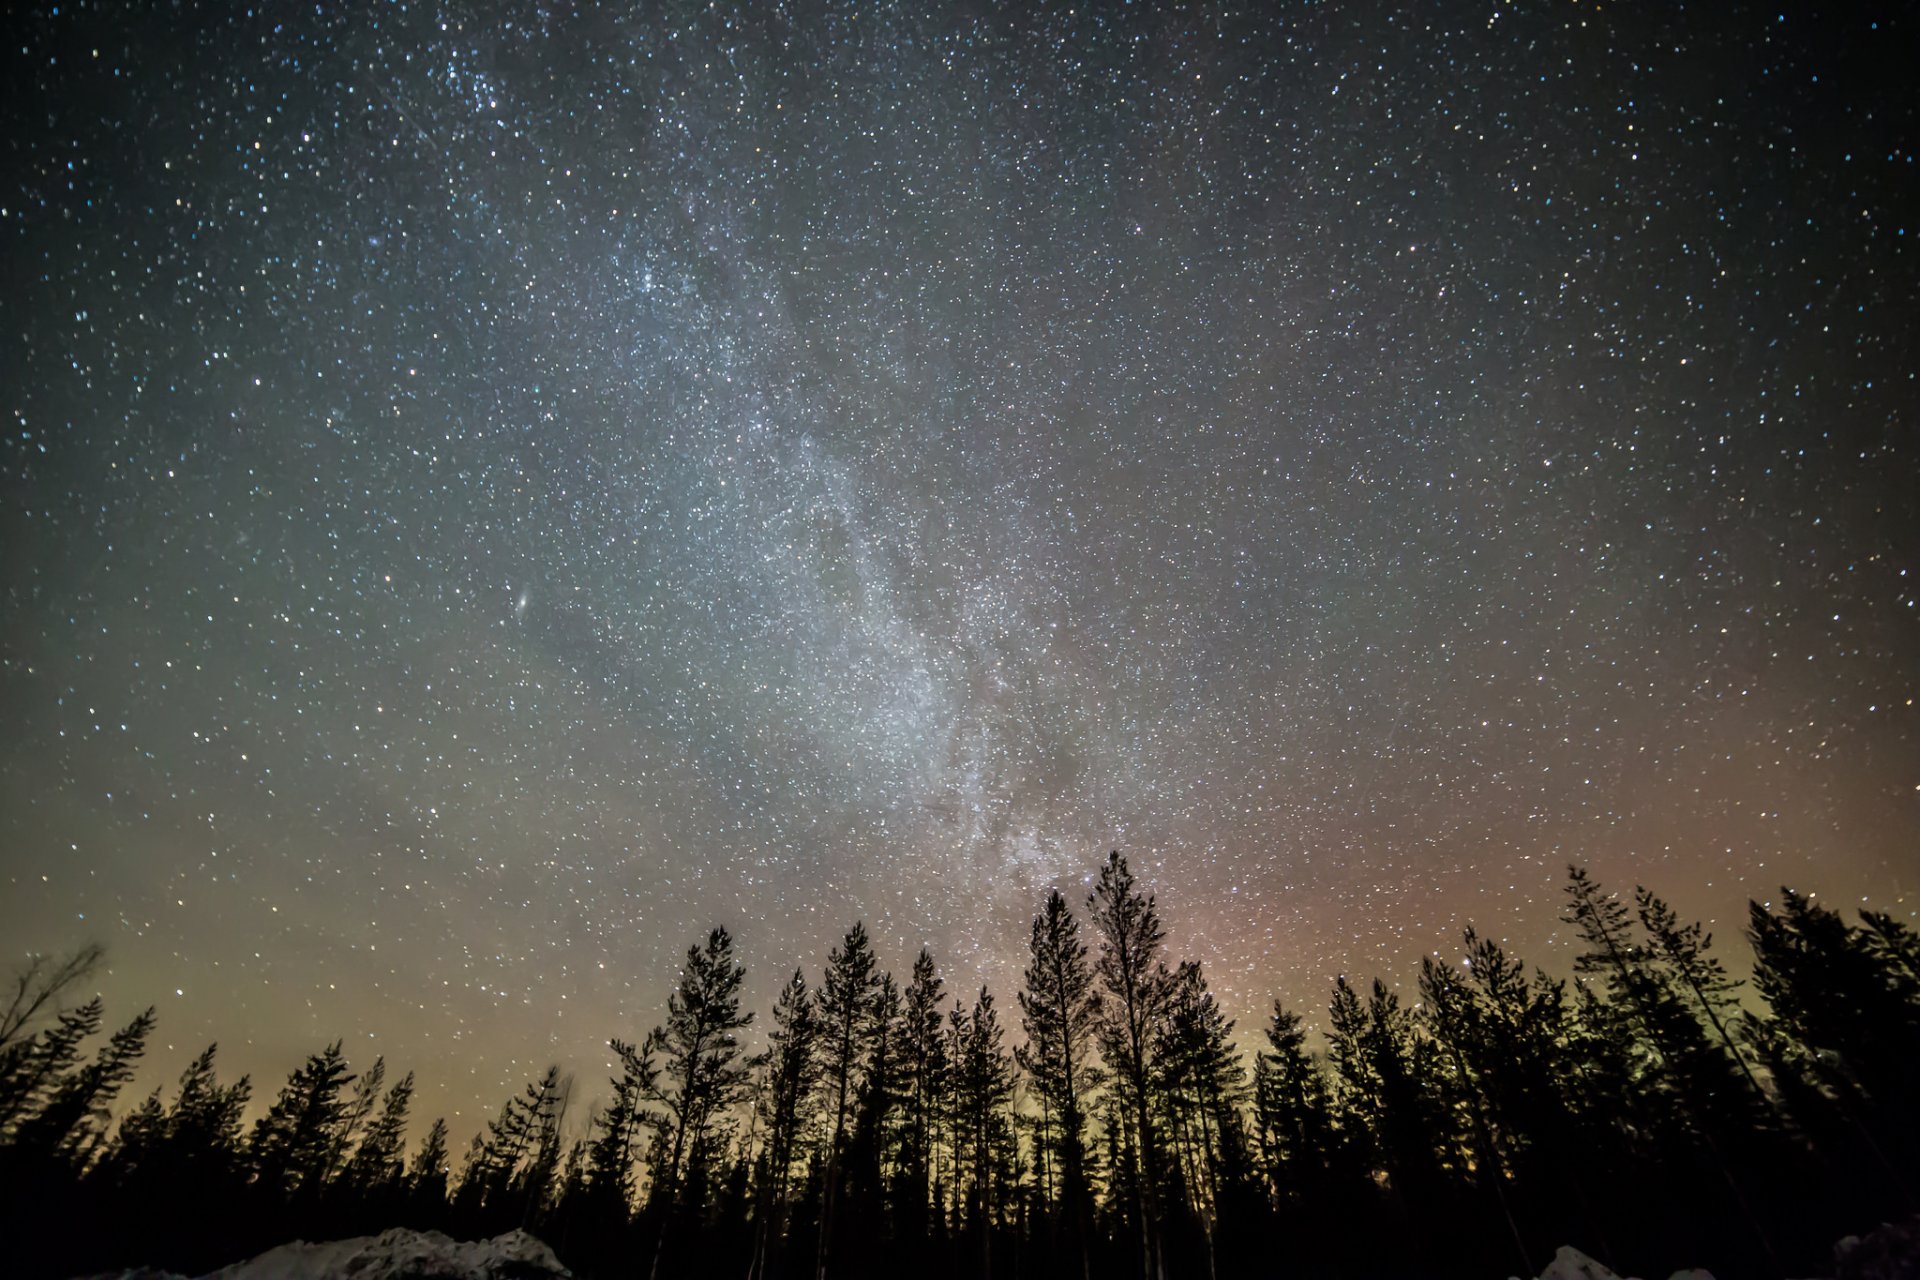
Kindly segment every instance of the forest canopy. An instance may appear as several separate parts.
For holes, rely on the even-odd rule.
[[[1114,852],[1083,903],[1051,891],[1034,917],[1020,990],[951,992],[924,949],[895,977],[858,922],[830,947],[817,977],[798,964],[763,1020],[743,1003],[744,968],[724,927],[690,945],[661,1020],[637,1040],[609,1040],[617,1075],[583,1082],[553,1066],[502,1103],[460,1154],[444,1119],[414,1131],[414,1076],[321,1047],[268,1096],[246,1078],[222,1082],[211,1044],[166,1088],[125,1099],[156,1023],[150,1008],[114,1028],[99,998],[78,999],[103,955],[96,946],[21,969],[0,1022],[0,1201],[25,1274],[59,1275],[132,1262],[205,1270],[285,1239],[356,1235],[402,1224],[476,1237],[524,1227],[549,1242],[577,1275],[795,1277],[1080,1275],[1172,1280],[1264,1275],[1534,1275],[1567,1242],[1624,1271],[1706,1265],[1731,1276],[1816,1272],[1835,1238],[1914,1211],[1920,1152],[1920,936],[1893,915],[1862,909],[1854,920],[1793,891],[1749,906],[1750,999],[1705,932],[1645,887],[1622,898],[1572,867],[1560,911],[1582,948],[1570,976],[1533,969],[1469,927],[1460,963],[1425,957],[1410,988],[1336,981],[1319,1044],[1301,1011],[1274,1004],[1249,1053],[1197,962],[1171,955],[1155,898]]]

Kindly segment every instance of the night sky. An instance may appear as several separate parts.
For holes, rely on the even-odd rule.
[[[9,955],[105,942],[110,1021],[159,1003],[154,1080],[212,1039],[265,1090],[329,1039],[423,1077],[417,1114],[457,1113],[456,1136],[549,1060],[598,1079],[606,1042],[657,1022],[680,954],[715,923],[741,941],[755,1006],[863,917],[896,973],[927,943],[957,989],[988,980],[1010,1002],[1029,922],[1049,884],[1079,901],[1106,850],[1121,848],[1247,1029],[1276,995],[1319,1016],[1336,972],[1398,981],[1472,921],[1540,964],[1567,965],[1558,889],[1572,860],[1620,890],[1643,880],[1738,944],[1745,901],[1783,884],[1914,918],[1920,896],[1920,510],[1915,21],[1906,5],[1047,5],[783,4],[36,5],[8,19],[1,197],[5,443],[0,450],[0,936]]]

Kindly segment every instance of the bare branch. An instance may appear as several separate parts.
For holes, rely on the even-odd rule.
[[[18,970],[9,984],[6,1007],[0,1014],[0,1052],[4,1052],[38,1021],[59,1012],[62,993],[90,976],[104,960],[105,948],[97,943],[88,943],[64,958],[35,954]]]

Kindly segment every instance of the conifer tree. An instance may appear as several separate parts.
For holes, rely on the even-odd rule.
[[[903,1000],[902,1020],[904,1117],[902,1127],[898,1202],[904,1206],[903,1219],[909,1230],[925,1230],[933,1190],[933,1168],[939,1115],[942,1111],[947,1074],[946,1042],[942,1033],[944,986],[930,953],[924,947],[916,957]]]
[[[443,1118],[436,1118],[432,1123],[407,1173],[408,1190],[417,1212],[424,1207],[443,1207],[447,1199],[450,1168],[450,1156],[448,1142],[448,1126]]]
[[[1920,1061],[1920,979],[1915,976],[1913,934],[1892,918],[1863,912],[1861,927],[1849,927],[1839,913],[1787,888],[1778,907],[1750,902],[1748,936],[1755,955],[1754,982],[1786,1036],[1805,1048],[1804,1061],[1857,1128],[1872,1127],[1899,1146],[1920,1141],[1920,1101],[1912,1086],[1914,1064]]]
[[[524,1230],[532,1227],[544,1214],[554,1193],[564,1150],[561,1127],[571,1098],[572,1078],[559,1079],[557,1066],[549,1068],[536,1106],[530,1159],[517,1191],[519,1199],[519,1224]]]
[[[822,1212],[815,1266],[816,1280],[826,1280],[834,1230],[834,1214],[842,1190],[851,1102],[857,1097],[861,1074],[875,1030],[877,1001],[882,981],[864,924],[857,922],[830,954],[822,985],[817,995],[822,1085],[826,1095],[827,1130]]]
[[[62,1077],[79,1061],[81,1043],[99,1031],[103,1016],[104,1004],[97,996],[77,1008],[59,1013],[51,1026],[38,1034],[14,1041],[5,1059],[0,1061],[0,1135],[13,1136],[24,1118],[39,1112]]]
[[[389,1195],[399,1184],[404,1172],[404,1139],[414,1086],[414,1075],[410,1072],[387,1091],[378,1116],[370,1124],[347,1165],[346,1180],[360,1195]]]
[[[707,1136],[715,1119],[741,1097],[746,1074],[737,1033],[751,1023],[752,1014],[740,1009],[744,969],[735,959],[731,936],[723,927],[711,930],[705,947],[691,947],[675,991],[670,996],[667,1022],[650,1031],[643,1056],[658,1063],[658,1074],[641,1092],[658,1110],[654,1113],[658,1134],[651,1198],[663,1215],[649,1274],[658,1276],[671,1218],[682,1199],[683,1183],[691,1172],[698,1180],[706,1177]]]
[[[991,994],[983,986],[969,1014],[956,1005],[950,1019],[954,1117],[961,1168],[965,1170],[967,1185],[965,1201],[969,1226],[978,1234],[982,1276],[991,1274],[991,1235],[999,1212],[999,1155],[1008,1135],[1007,1106],[1013,1091],[1012,1065],[1004,1049],[1004,1037]]]
[[[1059,1170],[1058,1197],[1048,1207],[1070,1236],[1083,1276],[1090,1274],[1091,1264],[1085,1237],[1090,1227],[1091,1193],[1087,1132],[1089,1100],[1106,1078],[1094,1060],[1101,1005],[1086,945],[1079,939],[1079,926],[1058,889],[1050,892],[1041,913],[1032,924],[1024,986],[1018,997],[1027,1042],[1015,1050],[1016,1060],[1032,1082],[1051,1129],[1041,1140],[1051,1145],[1052,1166]]]
[[[622,1072],[612,1079],[613,1098],[592,1121],[583,1184],[595,1218],[602,1226],[624,1221],[631,1212],[634,1189],[634,1171],[641,1128],[647,1121],[640,1102],[655,1090],[659,1068],[650,1056],[629,1043],[616,1039],[609,1042]]]
[[[384,1056],[377,1056],[371,1066],[355,1081],[334,1132],[324,1180],[330,1182],[343,1172],[356,1141],[380,1099],[385,1080]]]
[[[340,1093],[354,1078],[343,1055],[339,1040],[313,1056],[291,1074],[271,1108],[255,1125],[247,1146],[257,1185],[278,1199],[302,1191],[317,1192],[333,1152],[333,1140],[345,1106]]]
[[[1134,1178],[1143,1275],[1152,1280],[1165,1280],[1165,1262],[1159,1229],[1161,1176],[1159,1142],[1153,1117],[1153,1035],[1169,995],[1170,979],[1161,957],[1164,936],[1153,897],[1140,891],[1122,855],[1114,850],[1103,867],[1089,902],[1089,917],[1100,943],[1096,970],[1104,995],[1098,1021],[1098,1037],[1103,1057],[1121,1097],[1133,1152],[1140,1165]]]
[[[244,1075],[232,1085],[220,1086],[215,1069],[216,1043],[202,1052],[183,1073],[166,1125],[170,1167],[200,1168],[210,1175],[226,1175],[238,1161],[242,1115],[251,1096],[251,1080]]]
[[[1163,1015],[1155,1030],[1155,1072],[1159,1099],[1189,1212],[1200,1226],[1209,1250],[1209,1271],[1223,1184],[1244,1174],[1242,1139],[1237,1110],[1245,1090],[1244,1070],[1232,1041],[1233,1024],[1214,999],[1198,962],[1184,961],[1174,970]]]
[[[773,1007],[769,1049],[758,1062],[765,1082],[760,1094],[761,1121],[765,1129],[756,1194],[756,1226],[754,1252],[749,1268],[749,1280],[758,1280],[767,1273],[770,1253],[784,1227],[791,1179],[801,1151],[801,1141],[811,1117],[817,1080],[819,1027],[816,1006],[802,971],[796,968]]]
[[[469,1211],[486,1210],[486,1216],[496,1227],[524,1222],[533,1196],[545,1189],[537,1183],[542,1170],[538,1157],[544,1154],[542,1144],[556,1123],[563,1092],[558,1065],[551,1065],[539,1080],[527,1083],[522,1093],[508,1098],[469,1154],[460,1189],[460,1200]]]
[[[120,1089],[132,1079],[155,1022],[155,1010],[150,1007],[113,1034],[90,1063],[67,1072],[52,1085],[42,1108],[19,1122],[12,1139],[17,1150],[30,1155],[57,1156],[83,1170],[106,1136],[111,1116],[110,1108]]]
[[[1712,938],[1698,922],[1683,926],[1670,906],[1644,887],[1635,890],[1636,913],[1648,939],[1652,956],[1682,1000],[1705,1018],[1725,1052],[1738,1068],[1754,1106],[1765,1103],[1765,1092],[1729,1028],[1739,1013],[1737,991],[1742,984],[1730,978],[1720,960],[1711,954]]]
[[[1265,1034],[1269,1048],[1255,1059],[1254,1104],[1256,1125],[1260,1137],[1264,1173],[1276,1204],[1298,1203],[1329,1174],[1334,1136],[1331,1099],[1325,1075],[1307,1050],[1302,1017],[1285,1009],[1276,999]]]

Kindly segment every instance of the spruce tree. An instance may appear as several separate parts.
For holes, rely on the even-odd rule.
[[[1165,1262],[1160,1233],[1160,1149],[1153,1114],[1153,1035],[1169,995],[1170,977],[1161,958],[1164,936],[1153,897],[1140,891],[1123,857],[1114,850],[1103,867],[1087,907],[1100,946],[1096,968],[1104,995],[1098,1021],[1098,1038],[1102,1054],[1122,1100],[1139,1169],[1133,1183],[1136,1196],[1143,1277],[1164,1280]]]
[[[345,1174],[348,1184],[363,1197],[388,1198],[400,1183],[404,1168],[404,1139],[414,1086],[414,1075],[410,1072],[387,1091],[378,1116],[370,1123],[347,1165]]]
[[[59,1157],[83,1170],[106,1136],[111,1115],[111,1106],[123,1086],[132,1079],[155,1022],[155,1010],[150,1007],[124,1027],[114,1033],[90,1063],[67,1072],[52,1085],[44,1106],[19,1122],[13,1137],[15,1147],[24,1154]]]
[[[430,1126],[408,1170],[407,1176],[408,1192],[416,1215],[429,1210],[436,1213],[445,1207],[448,1196],[448,1183],[450,1171],[450,1155],[448,1143],[448,1126],[443,1118],[436,1118]]]
[[[0,1065],[0,1136],[13,1137],[22,1121],[41,1110],[61,1078],[79,1061],[81,1044],[99,1030],[103,1016],[104,1004],[97,996],[77,1008],[59,1013],[51,1026],[38,1034],[14,1041]]]
[[[257,1185],[274,1197],[285,1197],[301,1191],[318,1192],[333,1150],[333,1141],[345,1106],[340,1093],[354,1078],[343,1055],[341,1042],[336,1041],[292,1072],[272,1107],[254,1126],[247,1148]]]
[[[656,1108],[657,1138],[651,1197],[661,1216],[650,1273],[657,1278],[673,1215],[682,1202],[683,1183],[690,1174],[705,1179],[708,1127],[742,1095],[746,1074],[737,1033],[750,1024],[753,1015],[740,1009],[744,970],[735,958],[731,936],[723,927],[711,930],[705,947],[691,946],[677,986],[669,998],[668,1021],[650,1031],[643,1056],[658,1062],[658,1074],[641,1092]]]
[[[384,1056],[377,1056],[370,1067],[359,1076],[343,1109],[333,1137],[324,1180],[331,1182],[344,1170],[356,1141],[380,1099],[385,1079]]]
[[[773,1006],[769,1048],[758,1064],[764,1080],[759,1102],[765,1133],[758,1173],[754,1251],[749,1266],[749,1280],[757,1280],[767,1274],[771,1252],[776,1247],[786,1219],[790,1185],[801,1150],[802,1138],[811,1119],[817,1078],[819,1028],[816,1005],[802,971],[796,968]]]
[[[1040,915],[1033,921],[1023,988],[1018,996],[1027,1043],[1015,1049],[1016,1060],[1028,1076],[1050,1122],[1050,1156],[1059,1173],[1059,1193],[1049,1207],[1069,1236],[1083,1275],[1091,1273],[1086,1238],[1090,1225],[1091,1198],[1087,1136],[1089,1099],[1104,1083],[1104,1074],[1094,1061],[1101,1005],[1086,945],[1079,938],[1079,926],[1058,889],[1051,891]]]
[[[941,1007],[944,1000],[944,986],[930,953],[924,947],[916,958],[903,999],[902,1030],[905,1116],[902,1127],[898,1202],[906,1229],[920,1231],[926,1227],[933,1189],[934,1153],[948,1072]]]
[[[965,1193],[966,1219],[977,1235],[983,1277],[991,1271],[991,1236],[999,1211],[999,1153],[1008,1135],[1007,1106],[1013,1091],[1012,1064],[1004,1048],[1004,1037],[991,994],[983,986],[969,1014],[956,1006],[950,1019],[954,1117],[960,1161],[967,1185]]]
[[[1255,1059],[1254,1102],[1256,1126],[1260,1136],[1264,1173],[1276,1205],[1298,1204],[1320,1185],[1330,1170],[1333,1141],[1332,1102],[1324,1073],[1307,1050],[1303,1018],[1275,1001],[1265,1033],[1268,1049]]]
[[[830,954],[822,985],[816,998],[821,1034],[821,1070],[828,1120],[822,1212],[815,1266],[816,1280],[826,1280],[832,1248],[835,1211],[842,1192],[850,1105],[857,1096],[861,1074],[875,1030],[877,1001],[882,980],[864,924],[857,922]]]

